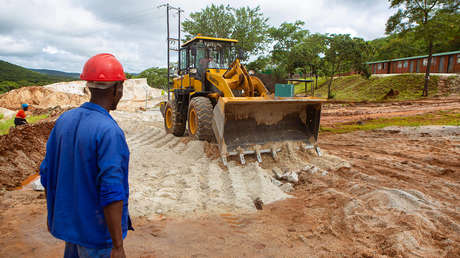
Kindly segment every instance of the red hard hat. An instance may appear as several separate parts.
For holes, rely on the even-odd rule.
[[[82,74],[80,76],[81,80],[92,81],[122,81],[127,80],[122,66],[120,62],[111,54],[106,53],[102,53],[92,57],[85,63]]]

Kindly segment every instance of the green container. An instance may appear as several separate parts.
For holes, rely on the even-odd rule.
[[[275,96],[278,97],[294,97],[294,85],[292,84],[275,84]]]

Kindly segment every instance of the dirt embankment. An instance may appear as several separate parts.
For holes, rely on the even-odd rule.
[[[0,136],[0,170],[1,174],[0,181],[0,190],[11,190],[21,185],[21,182],[31,175],[39,172],[39,167],[44,157],[46,149],[46,142],[51,131],[54,125],[54,121],[49,121],[45,122],[41,122],[36,124],[28,125],[10,129],[10,133],[5,135]]]
[[[51,90],[44,87],[38,86],[33,86],[29,87],[25,87],[18,89],[10,91],[0,96],[0,107],[2,107],[13,110],[17,110],[23,102],[40,108],[48,108],[58,106],[78,106],[89,99],[88,96],[84,96],[80,95],[61,92]]]

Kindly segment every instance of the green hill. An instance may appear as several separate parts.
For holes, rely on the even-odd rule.
[[[16,65],[0,60],[0,94],[8,91],[14,89],[19,88],[24,86],[39,85],[44,85],[62,81],[70,81],[76,79],[67,77],[46,75],[36,72],[30,70],[20,66]]]
[[[406,74],[402,75],[398,75],[383,77],[372,76],[370,79],[366,79],[359,75],[345,76],[334,79],[331,89],[332,94],[335,100],[366,101],[379,101],[384,100],[386,95],[392,90],[396,94],[388,99],[394,100],[410,100],[420,98],[422,94],[422,90],[424,83],[424,75],[420,74]],[[318,88],[315,92],[315,95],[321,97],[327,97],[328,85],[328,80],[323,80],[321,84],[318,84]],[[437,92],[437,85],[439,80],[439,76],[431,76],[429,87],[429,96],[434,96]],[[296,88],[303,88],[303,85],[297,85]]]
[[[29,70],[43,74],[47,75],[63,77],[79,79],[80,77],[80,73],[71,73],[54,70],[44,69],[34,69],[28,68]]]

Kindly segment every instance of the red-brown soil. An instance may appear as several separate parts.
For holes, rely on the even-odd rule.
[[[295,186],[294,198],[264,206],[262,210],[252,214],[224,214],[191,218],[173,219],[169,218],[150,221],[140,217],[134,219],[136,231],[129,233],[124,246],[129,257],[338,257],[460,257],[460,136],[457,129],[434,127],[421,130],[394,128],[390,130],[360,131],[344,134],[320,134],[320,146],[325,151],[349,161],[352,167],[331,171],[326,174],[303,172],[299,174],[301,183]],[[46,208],[43,194],[25,189],[7,192],[0,198],[0,257],[62,257],[64,243],[49,235],[46,229]],[[440,99],[438,104],[435,100],[414,101],[407,105],[400,103],[358,104],[354,106],[325,108],[325,123],[356,121],[368,116],[385,117],[401,113],[409,115],[419,111],[423,113],[441,109],[447,110],[459,108],[458,100]]]
[[[9,134],[3,135],[0,136],[0,190],[11,190],[21,185],[21,182],[30,176],[39,172],[39,167],[44,157],[46,148],[46,142],[51,131],[54,125],[54,121],[48,121],[29,125],[20,126],[16,128],[12,127],[10,130]]]
[[[410,101],[380,102],[381,103],[367,103],[359,102],[335,103],[325,104],[323,107],[321,117],[321,125],[329,126],[333,124],[354,122],[359,121],[363,121],[371,119],[410,116],[428,113],[441,110],[445,110],[460,109],[460,98],[457,96],[439,99],[429,99]]]

